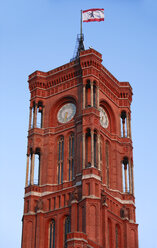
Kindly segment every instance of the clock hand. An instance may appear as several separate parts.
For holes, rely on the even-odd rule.
[[[65,112],[64,121],[68,120],[67,119],[68,112]]]

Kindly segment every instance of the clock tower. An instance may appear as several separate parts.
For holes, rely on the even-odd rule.
[[[36,71],[29,76],[30,104],[26,174],[22,239],[22,248],[134,248],[138,248],[138,225],[136,224],[135,209],[133,161],[133,150],[131,134],[131,112],[130,107],[132,99],[132,88],[128,82],[119,82],[102,64],[102,54],[91,48],[80,51],[79,56],[71,62],[47,72]]]

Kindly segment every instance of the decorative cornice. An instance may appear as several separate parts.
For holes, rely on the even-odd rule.
[[[90,179],[93,178],[98,180],[101,181],[101,179],[98,175],[92,174],[86,174],[88,175],[84,175],[82,176],[82,180],[86,179]]]

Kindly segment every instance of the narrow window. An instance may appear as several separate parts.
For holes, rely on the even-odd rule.
[[[40,148],[37,148],[34,157],[35,155],[34,168],[34,184],[39,185],[40,179]]]
[[[94,167],[97,167],[97,134],[98,133],[94,132]]]
[[[91,105],[91,93],[90,80],[88,80],[86,86],[86,107],[90,107]]]
[[[86,150],[85,148],[86,154],[86,167],[91,167],[91,133],[90,129],[87,129],[86,136]]]
[[[31,118],[30,116],[31,120],[31,125],[30,123],[32,129],[33,127],[33,121],[34,113],[34,109],[35,107],[34,106],[30,109],[31,113]]]
[[[67,234],[70,233],[71,229],[71,223],[70,218],[68,215],[65,220],[65,229],[64,236],[65,234],[64,239],[65,243],[64,241],[65,245],[65,248],[67,247]]]
[[[64,183],[63,182],[63,170],[64,154],[64,138],[63,136],[61,137],[60,138],[58,142],[58,184]]]
[[[123,192],[128,193],[129,193],[129,167],[128,158],[126,157],[124,157],[122,163],[122,186]]]
[[[121,113],[121,137],[127,137],[127,126],[126,117],[126,113],[127,112],[123,111]]]
[[[94,83],[93,88],[93,106],[96,107],[96,85]]]
[[[106,156],[106,183],[108,188],[109,186],[109,144],[110,143],[106,142],[106,150],[105,148],[106,152],[105,150]]]
[[[37,126],[38,128],[42,128],[43,124],[43,105],[41,101],[40,100],[37,106]]]
[[[116,244],[116,248],[120,248],[121,246],[121,237],[120,226],[117,224],[115,228],[115,238]]]
[[[73,180],[74,176],[74,134],[72,133],[69,137],[69,181],[72,180]]]
[[[35,114],[36,110],[35,112],[36,108],[36,105],[34,101],[33,105],[32,114],[32,128],[35,128],[36,127],[35,118],[36,118]]]
[[[50,223],[49,234],[49,248],[55,248],[55,222],[53,219]]]

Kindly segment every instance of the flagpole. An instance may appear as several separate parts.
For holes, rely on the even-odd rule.
[[[81,14],[80,27],[80,34],[82,38],[82,11],[81,9]]]
[[[83,42],[84,38],[83,39],[82,26],[82,10],[79,12],[81,12],[80,25],[80,34],[78,34],[77,38],[78,42],[77,57],[81,56],[80,55],[80,52],[84,50],[85,50]]]

